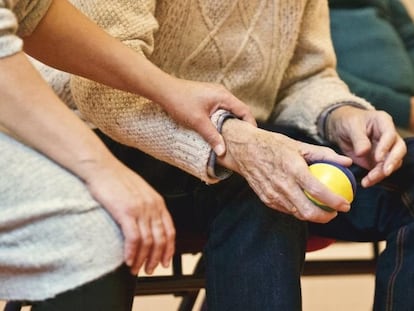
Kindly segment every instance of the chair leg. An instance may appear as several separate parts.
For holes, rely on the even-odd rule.
[[[20,311],[22,307],[22,303],[17,301],[10,301],[8,302],[7,302],[3,311]]]
[[[192,311],[200,291],[200,289],[195,291],[191,292],[186,293],[188,294],[183,295],[182,300],[178,308],[178,311]],[[196,275],[204,275],[205,271],[203,257],[201,256],[194,269],[193,274]]]

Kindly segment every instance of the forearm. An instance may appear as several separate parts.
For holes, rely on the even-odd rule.
[[[85,180],[88,180],[88,169],[95,165],[99,165],[110,160],[111,156],[100,141],[56,96],[42,79],[23,53],[19,53],[0,60],[0,88],[1,92],[0,111],[0,125],[5,128],[12,135],[43,153]]]
[[[207,175],[207,164],[212,148],[195,132],[180,126],[157,105],[145,98],[134,96],[79,77],[74,77],[72,83],[72,91],[79,109],[84,117],[117,142],[139,149],[157,158],[181,169],[199,178],[208,183],[213,183],[219,181]]]
[[[225,121],[222,127],[222,134],[226,143],[227,152],[223,157],[217,158],[217,163],[227,169],[241,174],[243,169],[240,165],[239,160],[244,159],[253,163],[256,157],[252,154],[263,146],[265,150],[267,146],[258,140],[258,133],[263,130],[257,128],[246,122],[233,118]],[[243,132],[243,136],[239,134]]]
[[[349,89],[339,78],[336,72],[336,59],[329,31],[329,13],[326,1],[308,1],[309,8],[305,13],[302,24],[304,28],[300,35],[296,50],[279,91],[279,100],[277,104],[275,121],[280,124],[295,126],[305,131],[315,139],[321,139],[318,135],[317,120],[320,114],[331,106],[345,102],[353,102],[365,107],[371,107],[366,101],[349,93]]]
[[[147,97],[161,104],[165,102],[176,86],[176,79],[159,69],[138,52],[132,50],[102,30],[68,2],[63,0],[55,0],[42,20],[32,34],[24,40],[24,47],[26,52],[41,61],[51,66],[107,85],[112,87]],[[163,85],[163,92],[160,92],[160,85]]]

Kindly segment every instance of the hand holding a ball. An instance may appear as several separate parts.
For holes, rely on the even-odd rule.
[[[238,173],[244,177],[261,201],[270,208],[292,215],[298,219],[322,223],[330,222],[339,212],[347,212],[350,208],[350,202],[342,196],[332,191],[310,172],[307,164],[319,161],[329,161],[345,167],[352,165],[352,160],[348,157],[339,154],[330,148],[306,143],[290,138],[285,135],[257,128],[236,119],[229,119],[224,124],[222,133],[226,138],[227,147],[229,152],[223,158],[217,159],[220,164]],[[329,212],[318,207],[310,200],[307,194],[335,211]]]
[[[356,181],[354,176],[352,172],[347,168],[334,162],[326,161],[321,161],[313,163],[309,166],[309,169],[313,176],[314,176],[332,192],[341,196],[345,199],[350,203],[353,201],[356,191]],[[314,204],[326,211],[333,212],[335,210],[327,206],[322,202],[315,198],[307,192],[305,190],[305,193]]]

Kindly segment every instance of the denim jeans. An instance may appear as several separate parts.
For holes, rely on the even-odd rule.
[[[287,310],[292,311],[301,310],[300,276],[303,265],[308,228],[312,233],[353,241],[368,241],[387,240],[387,248],[380,257],[377,275],[375,301],[375,310],[414,310],[414,256],[414,226],[412,225],[414,188],[414,141],[407,141],[409,152],[403,169],[379,185],[366,189],[359,186],[350,213],[341,214],[328,224],[310,224],[298,220],[290,215],[284,214],[266,207],[241,177],[236,174],[226,180],[214,185],[206,185],[198,179],[153,158],[135,149],[120,145],[99,132],[102,139],[117,157],[131,168],[140,174],[164,196],[175,223],[178,237],[182,232],[209,237],[204,252],[206,267],[206,289],[208,310],[216,311],[227,310],[248,311]],[[261,125],[266,129],[282,133],[304,142],[317,143],[301,132],[291,128]],[[352,169],[359,180],[365,171],[353,165]]]

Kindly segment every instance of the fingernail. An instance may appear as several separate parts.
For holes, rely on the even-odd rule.
[[[224,154],[225,150],[224,146],[221,144],[219,144],[215,146],[214,150],[217,156],[222,156]]]

